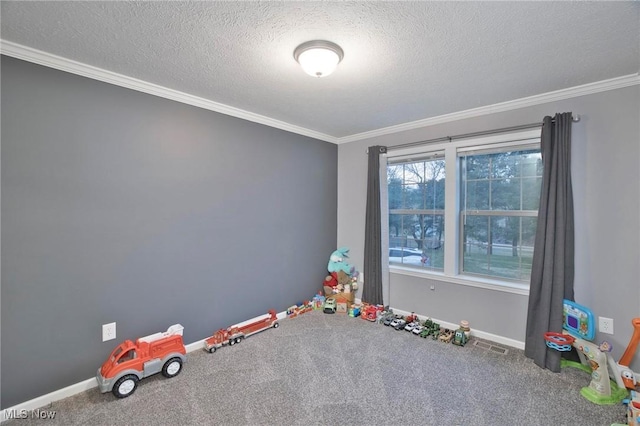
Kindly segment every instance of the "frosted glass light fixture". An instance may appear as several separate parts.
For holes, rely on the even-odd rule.
[[[306,73],[314,77],[325,77],[332,73],[343,58],[344,54],[342,49],[336,44],[328,41],[318,40],[314,40],[299,45],[294,51],[294,58],[301,66]]]

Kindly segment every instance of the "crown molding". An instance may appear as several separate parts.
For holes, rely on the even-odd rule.
[[[435,125],[470,118],[532,106],[626,87],[640,84],[640,74],[633,74],[546,93],[424,119],[342,137],[336,137],[220,103],[116,73],[28,47],[12,42],[0,39],[0,53],[8,56],[82,76],[190,105],[286,131],[336,144],[341,144]]]
[[[339,138],[336,143],[341,144],[425,127],[475,117],[522,108],[578,97],[640,84],[640,74],[632,74],[606,80],[573,87],[495,104],[438,116],[383,128]]]
[[[332,136],[244,110],[151,83],[89,65],[28,47],[12,42],[0,39],[0,53],[12,57],[52,68],[130,89],[179,102],[212,111],[309,137],[337,144],[337,138]]]

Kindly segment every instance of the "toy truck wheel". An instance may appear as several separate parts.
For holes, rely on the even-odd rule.
[[[229,345],[232,346],[236,343],[235,340],[236,339],[230,339],[229,341]]]
[[[278,328],[279,327],[279,323],[277,322],[275,322],[273,326],[273,328]]]
[[[235,340],[235,342],[239,344],[240,342],[241,344],[242,339],[241,337],[237,337]]]
[[[135,391],[138,382],[138,378],[134,375],[127,375],[117,380],[111,392],[118,398],[124,398],[130,396]]]
[[[210,353],[214,353],[216,351],[216,347],[212,346],[212,347],[208,349],[209,354]]]
[[[176,357],[171,359],[164,364],[162,371],[162,373],[165,377],[170,378],[174,377],[179,374],[182,368],[182,360]]]

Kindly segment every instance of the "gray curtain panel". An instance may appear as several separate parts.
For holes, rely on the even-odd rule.
[[[381,183],[380,174],[380,155],[387,152],[387,148],[383,146],[370,146],[368,150],[367,200],[366,205],[365,232],[364,265],[363,269],[364,275],[364,284],[362,294],[362,301],[373,304],[383,304],[382,263],[387,258],[382,256],[381,245],[381,222],[380,187]]]
[[[563,311],[563,299],[574,300],[574,214],[570,166],[572,113],[568,112],[555,115],[553,119],[548,116],[544,118],[541,136],[541,148],[544,167],[531,276],[525,346],[525,356],[532,359],[536,365],[556,372],[560,371],[561,352],[548,348],[543,338],[545,332],[558,332],[562,331]]]

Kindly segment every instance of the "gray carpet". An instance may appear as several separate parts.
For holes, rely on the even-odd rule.
[[[408,333],[341,314],[328,315],[316,311],[291,319],[282,319],[278,329],[271,329],[253,336],[236,346],[222,348],[212,355],[199,350],[190,354],[181,374],[171,380],[158,375],[141,381],[133,396],[121,400],[93,389],[55,403],[45,409],[57,411],[55,420],[13,420],[4,424],[25,426],[37,423],[50,425],[191,424],[218,425],[297,425],[322,424],[358,425],[373,424],[416,425],[605,425],[624,421],[624,406],[599,406],[586,401],[578,392],[590,382],[588,374],[574,368],[565,368],[559,375],[540,369],[523,356],[523,351],[510,348],[506,355],[480,348],[470,342],[464,347],[421,338]]]

